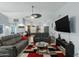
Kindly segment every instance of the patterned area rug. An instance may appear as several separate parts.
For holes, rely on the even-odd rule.
[[[28,56],[26,52],[26,57],[64,57],[64,54],[61,52],[57,53],[57,54],[52,56],[50,55],[46,55],[40,54],[35,51],[31,51],[33,47],[34,48],[36,46],[28,46],[27,45],[26,50],[30,50],[30,53],[29,51]],[[57,50],[58,51],[60,50],[56,47],[58,46],[52,45],[53,48],[54,46]]]

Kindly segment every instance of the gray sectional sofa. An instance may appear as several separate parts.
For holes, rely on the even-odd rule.
[[[28,40],[21,40],[21,38],[19,34],[13,34],[15,35],[10,35],[2,37],[1,36],[0,43],[0,57],[14,57],[18,56],[21,51],[25,48],[28,43]]]
[[[49,33],[38,33],[34,36],[34,40],[35,44],[37,42],[46,42],[50,43],[51,39],[50,38]]]
[[[63,47],[63,49],[61,48],[62,51],[64,48],[65,52],[65,57],[74,57],[74,55],[75,51],[74,53],[75,48],[74,43],[73,45],[72,41],[69,41],[69,44],[65,39],[61,39],[57,38],[56,41],[56,45],[60,46],[58,47]]]

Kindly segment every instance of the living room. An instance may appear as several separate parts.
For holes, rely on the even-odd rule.
[[[0,33],[0,57],[78,57],[79,55],[79,45],[78,41],[79,37],[79,28],[78,24],[79,22],[78,12],[79,8],[79,2],[0,2]],[[61,21],[58,21],[59,20]]]

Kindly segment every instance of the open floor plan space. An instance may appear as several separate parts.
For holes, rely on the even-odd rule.
[[[78,57],[79,55],[79,2],[0,2],[0,57]]]

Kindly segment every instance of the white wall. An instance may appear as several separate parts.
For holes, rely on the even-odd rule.
[[[57,15],[53,15],[56,17],[53,18],[55,22],[55,20],[57,20],[62,17],[66,15],[70,15],[69,16],[70,21],[73,21],[74,21],[72,25],[72,22],[71,22],[72,26],[71,24],[71,31],[73,26],[74,28],[74,32],[70,33],[71,34],[67,33],[62,33],[60,32],[62,38],[63,38],[67,39],[65,40],[69,42],[70,40],[74,43],[75,47],[75,55],[79,54],[79,3],[68,3],[55,14]],[[54,28],[52,28],[50,30],[52,33],[52,35],[56,36],[56,38],[59,32],[54,31]],[[53,21],[53,23],[54,23],[54,22]],[[51,34],[51,33],[50,32],[50,34]]]
[[[0,37],[5,35],[9,35],[11,33],[9,31],[11,30],[6,27],[9,26],[9,21],[8,17],[1,13],[0,14],[0,24],[3,25],[3,32],[4,33],[0,34]]]

